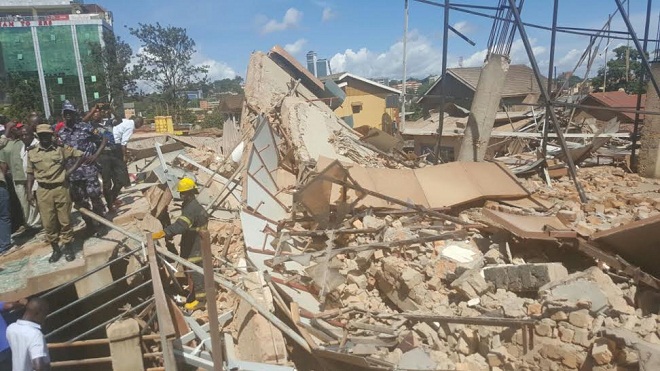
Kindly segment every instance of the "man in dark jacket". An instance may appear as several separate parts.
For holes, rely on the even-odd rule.
[[[201,239],[199,231],[206,230],[208,225],[208,215],[205,209],[197,200],[195,196],[199,193],[194,180],[184,177],[178,182],[177,189],[183,202],[181,216],[178,217],[174,223],[166,227],[161,231],[151,234],[154,240],[167,237],[168,238],[181,234],[181,242],[179,255],[190,262],[202,267]],[[189,293],[185,307],[187,310],[194,310],[202,307],[206,299],[204,289],[204,280],[201,274],[194,272],[188,272]]]

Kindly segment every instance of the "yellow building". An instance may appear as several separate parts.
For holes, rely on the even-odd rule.
[[[333,80],[347,95],[342,105],[335,109],[335,113],[346,121],[350,125],[355,128],[363,126],[367,126],[377,128],[392,134],[393,124],[398,122],[400,99],[401,91],[349,73],[341,73],[326,77]]]

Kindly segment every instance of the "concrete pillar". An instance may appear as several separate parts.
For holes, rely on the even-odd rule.
[[[106,330],[107,335],[110,342],[110,350],[112,361],[112,370],[144,370],[143,358],[140,343],[140,329],[137,321],[133,318],[115,322],[109,325]]]
[[[645,115],[644,122],[641,132],[641,147],[639,151],[638,164],[638,171],[639,175],[649,178],[660,178],[660,115]],[[647,111],[660,112],[660,100],[650,79],[647,87],[645,109]],[[660,81],[660,62],[651,62],[651,71],[656,81]]]
[[[496,114],[498,110],[505,81],[509,67],[509,61],[508,57],[495,54],[491,54],[486,61],[481,72],[472,103],[470,112],[463,139],[458,155],[457,160],[465,162],[476,162],[483,161],[486,153],[494,123]]]

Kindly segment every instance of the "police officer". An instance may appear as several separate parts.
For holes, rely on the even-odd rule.
[[[53,252],[49,259],[51,263],[57,262],[64,252],[67,261],[75,260],[75,254],[72,249],[73,233],[71,222],[71,211],[72,203],[67,182],[67,176],[78,168],[82,161],[83,153],[69,146],[61,146],[56,144],[53,137],[53,131],[48,124],[41,124],[36,127],[39,144],[28,149],[28,155],[26,172],[27,176],[28,199],[30,203],[34,204],[33,188],[35,180],[38,182],[39,186],[36,192],[36,199],[47,241],[51,244]],[[69,160],[73,160],[73,165],[67,170],[64,165]],[[64,248],[59,248],[61,243]]]
[[[105,216],[105,206],[102,200],[102,189],[99,180],[100,166],[95,162],[107,143],[107,138],[103,136],[88,123],[79,120],[78,114],[74,106],[68,100],[64,102],[62,113],[66,124],[58,133],[61,142],[84,153],[86,160],[77,170],[70,172],[69,178],[71,197],[76,208],[83,208],[90,209],[90,200],[92,205],[91,210],[99,216]],[[97,222],[87,216],[83,216],[88,231],[92,233],[99,233]],[[68,169],[74,160],[68,160],[65,165]]]
[[[199,193],[194,180],[184,177],[178,182],[177,189],[183,202],[181,216],[172,224],[166,227],[161,231],[152,234],[152,238],[155,240],[166,237],[171,238],[176,235],[181,234],[180,256],[190,262],[202,266],[201,239],[199,231],[207,229],[208,223],[208,215],[205,209],[197,200],[195,196]],[[187,301],[184,307],[188,310],[194,310],[202,307],[206,299],[203,276],[195,272],[188,272],[188,279],[190,291],[187,297]]]

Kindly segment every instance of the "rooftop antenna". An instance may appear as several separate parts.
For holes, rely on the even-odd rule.
[[[458,67],[460,68],[464,67],[463,66],[464,59],[463,56],[459,56],[458,63]]]

